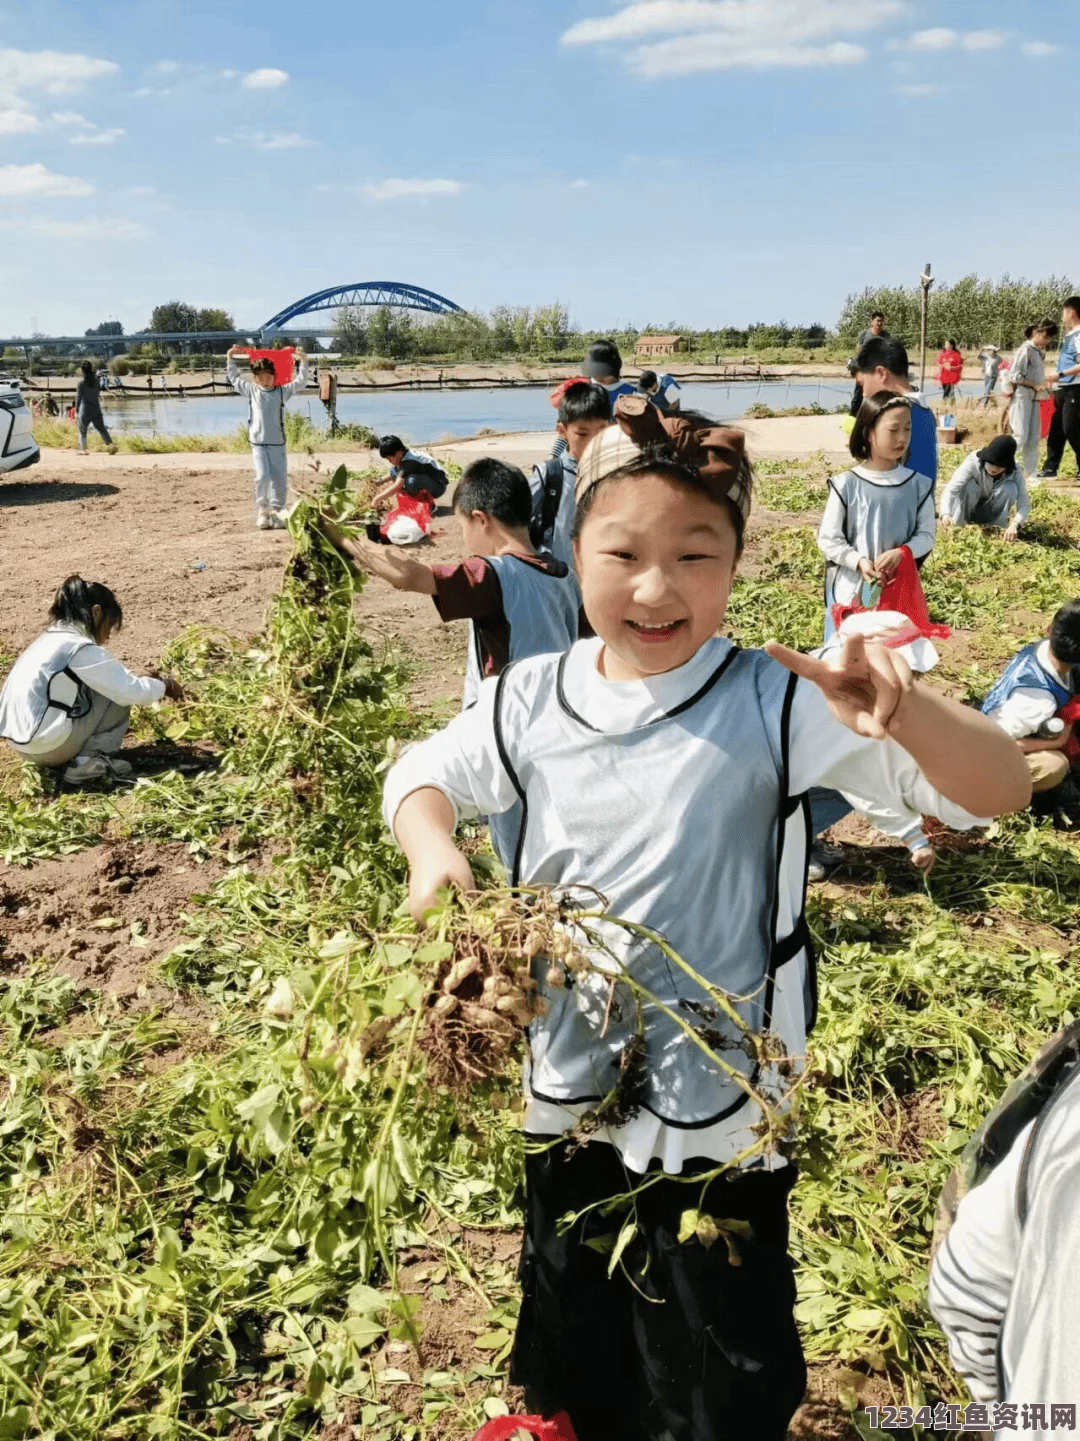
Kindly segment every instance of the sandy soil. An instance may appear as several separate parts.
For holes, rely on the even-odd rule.
[[[125,625],[110,647],[131,666],[152,667],[165,644],[187,624],[211,625],[239,635],[257,632],[289,552],[287,534],[254,529],[250,466],[247,456],[233,453],[136,455],[45,450],[40,465],[0,482],[0,537],[6,580],[5,606],[0,614],[0,647],[16,653],[41,630],[53,589],[72,572],[103,580],[117,592],[125,609]],[[422,664],[416,679],[416,700],[423,705],[459,695],[464,673],[465,623],[442,626],[427,598],[399,594],[373,583],[361,597],[360,612],[372,637],[407,646]],[[836,416],[749,421],[745,427],[752,456],[786,458],[824,449],[831,456],[842,437]],[[493,454],[526,468],[550,453],[550,431],[488,437],[432,448],[442,457],[465,464],[480,455]],[[372,451],[317,456],[318,472],[305,456],[291,458],[290,483],[297,493],[314,489],[326,471],[342,463],[358,471],[378,462]],[[422,547],[425,561],[459,560],[456,523],[440,509],[431,544]]]

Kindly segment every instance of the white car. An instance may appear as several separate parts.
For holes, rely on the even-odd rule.
[[[0,380],[0,475],[21,469],[39,462],[41,453],[33,434],[31,412],[24,399],[17,381]]]

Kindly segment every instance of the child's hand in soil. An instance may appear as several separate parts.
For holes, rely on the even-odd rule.
[[[900,705],[913,687],[913,675],[905,660],[897,653],[878,643],[867,643],[863,636],[856,634],[845,639],[841,647],[825,659],[816,659],[774,641],[766,642],[765,649],[769,655],[797,675],[814,683],[824,694],[834,715],[856,733],[874,739],[883,740]]]
[[[448,887],[467,893],[475,892],[477,888],[469,861],[450,840],[430,844],[410,867],[408,898],[410,914],[419,924],[427,910],[438,903],[438,890]]]
[[[930,873],[936,864],[937,854],[932,845],[927,844],[920,846],[910,853],[912,864],[925,875]]]

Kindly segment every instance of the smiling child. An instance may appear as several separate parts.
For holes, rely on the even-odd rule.
[[[574,549],[586,612],[597,634],[565,652],[517,662],[481,685],[477,704],[402,756],[387,777],[383,812],[410,864],[410,909],[421,919],[444,887],[473,888],[469,863],[453,842],[458,819],[525,806],[514,883],[599,891],[612,914],[646,929],[635,936],[605,922],[607,971],[623,968],[653,995],[643,1003],[644,1064],[638,1111],[575,1147],[564,1136],[615,1087],[624,1050],[637,1034],[634,1004],[611,1003],[608,984],[594,973],[557,988],[540,958],[536,973],[548,1010],[531,1028],[525,1127],[535,1145],[527,1156],[523,1302],[511,1369],[533,1412],[568,1412],[581,1441],[647,1441],[668,1432],[674,1441],[781,1441],[804,1391],[805,1369],[793,1316],[795,1285],[787,1245],[787,1201],[795,1170],[779,1152],[751,1157],[762,1109],[730,1071],[752,1072],[739,1029],[721,1013],[713,1023],[726,1066],[702,1051],[675,1019],[711,1004],[705,985],[671,964],[647,932],[659,933],[707,984],[726,990],[753,1031],[769,1030],[786,1056],[802,1058],[815,1009],[814,965],[804,918],[808,788],[822,783],[885,799],[902,794],[923,813],[938,814],[944,796],[977,816],[1023,807],[1031,785],[1020,753],[990,721],[915,680],[902,658],[857,636],[826,663],[770,643],[767,651],[741,650],[720,634],[749,515],[752,478],[740,434],[694,416],[662,418],[643,396],[618,401],[615,426],[595,438],[579,464]],[[610,1234],[621,1226],[601,1206],[649,1177],[634,1203],[634,1228],[609,1278]],[[732,1245],[677,1239],[688,1207],[713,1217]],[[757,1077],[759,1091],[779,1082],[768,1064]]]

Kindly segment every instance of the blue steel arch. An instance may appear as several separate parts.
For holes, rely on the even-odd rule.
[[[273,335],[292,319],[320,310],[336,309],[340,306],[391,306],[439,314],[465,313],[463,308],[445,297],[422,287],[402,283],[381,281],[331,287],[304,297],[274,315],[262,328],[262,335]]]

